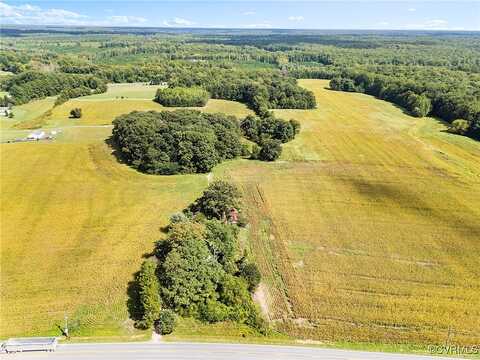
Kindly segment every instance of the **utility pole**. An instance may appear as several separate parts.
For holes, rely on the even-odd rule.
[[[68,322],[68,317],[65,313],[65,324],[64,333],[67,338],[69,338]]]

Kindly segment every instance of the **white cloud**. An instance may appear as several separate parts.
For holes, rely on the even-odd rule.
[[[449,29],[449,25],[447,20],[441,19],[430,19],[432,20],[427,20],[421,23],[413,24],[408,24],[402,27],[409,29],[414,29],[435,30],[445,30]]]
[[[410,12],[415,12],[416,10],[416,8],[412,8],[414,7],[406,9]]]
[[[272,28],[272,25],[268,22],[265,21],[265,22],[253,24],[247,24],[242,26],[242,27],[247,28]]]
[[[163,25],[169,27],[185,27],[194,25],[196,23],[189,20],[177,17],[174,18],[170,20],[165,20],[163,21]]]
[[[63,9],[54,8],[48,9],[44,9],[38,6],[26,4],[16,6],[0,2],[0,22],[7,24],[34,25],[65,25],[88,26],[110,26],[141,25],[149,20],[142,17],[121,15],[113,16],[98,20],[92,19],[85,15],[75,12]]]
[[[60,9],[56,9],[54,8],[45,10],[37,6],[27,4],[16,6],[0,2],[0,18],[3,23],[24,24],[34,24],[69,25],[81,25],[86,23],[87,16],[71,11]]]
[[[389,24],[390,23],[386,21],[382,21],[376,24],[379,26],[388,26]]]
[[[257,13],[254,11],[247,11],[245,12],[241,15],[248,16],[254,15]]]
[[[107,21],[113,25],[137,25],[142,24],[148,21],[147,19],[142,17],[132,16],[119,15],[117,16],[108,16]]]
[[[302,16],[289,16],[288,19],[290,21],[303,21],[304,19],[304,17]]]

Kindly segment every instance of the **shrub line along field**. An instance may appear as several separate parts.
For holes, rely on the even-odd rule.
[[[237,160],[218,165],[213,172],[215,178],[227,178],[241,186],[250,220],[250,246],[263,272],[264,307],[275,326],[289,335],[310,339],[359,342],[442,343],[450,332],[451,341],[459,344],[478,343],[480,330],[480,274],[478,264],[480,246],[480,144],[470,139],[445,133],[443,124],[431,118],[413,119],[394,106],[366,95],[330,91],[323,80],[302,80],[299,84],[315,92],[318,105],[316,110],[275,110],[276,115],[286,119],[293,118],[301,123],[302,130],[295,140],[285,145],[281,161],[269,164],[253,161]],[[56,141],[49,143],[1,144],[2,190],[2,303],[0,336],[56,334],[66,312],[78,336],[125,336],[130,339],[144,335],[133,329],[127,317],[126,288],[144,255],[161,236],[159,228],[166,224],[170,214],[181,209],[198,196],[208,183],[205,175],[153,176],[141,174],[118,162],[105,142],[112,130],[107,127],[66,127]],[[51,126],[108,124],[121,112],[162,108],[152,101],[127,99],[98,99],[101,95],[71,100],[55,109],[39,122]],[[250,111],[242,104],[211,99],[204,110],[225,112],[242,117]],[[68,110],[77,105],[84,110],[81,121],[68,119]],[[196,327],[183,326],[175,336],[195,335]],[[130,96],[144,96],[143,90],[136,89]],[[226,328],[216,325],[218,333]]]

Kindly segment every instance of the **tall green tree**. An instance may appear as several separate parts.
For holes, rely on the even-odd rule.
[[[157,264],[154,260],[147,260],[142,263],[141,268],[136,280],[139,288],[139,294],[140,306],[142,314],[142,319],[138,322],[137,326],[147,329],[147,328],[151,328],[160,313],[162,303],[160,295],[160,285],[156,274]]]

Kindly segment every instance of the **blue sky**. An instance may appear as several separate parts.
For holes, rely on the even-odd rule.
[[[454,30],[480,30],[480,1],[360,1],[180,1],[137,1],[129,0],[105,1],[83,0],[31,1],[2,0],[0,4],[0,24],[78,25],[116,26],[188,27],[221,28],[229,27],[240,28],[291,28],[314,29],[389,29]]]

